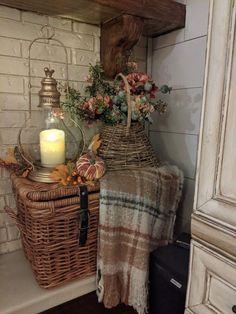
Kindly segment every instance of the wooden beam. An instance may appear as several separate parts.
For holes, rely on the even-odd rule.
[[[171,0],[95,0],[96,3],[115,9],[124,13],[132,15],[141,17],[145,19],[150,19],[162,22],[167,22],[178,25],[183,27],[185,23],[185,5],[175,2]]]
[[[104,23],[121,15],[126,14],[144,18],[144,34],[150,36],[156,36],[177,29],[184,27],[185,23],[185,5],[169,0],[56,0],[49,0],[45,1],[39,0],[0,0],[0,4],[20,9],[51,15],[58,15],[93,24],[99,24]]]
[[[108,20],[117,16],[121,14],[121,12],[114,8],[108,7],[103,6],[97,3],[93,0],[49,0],[45,1],[41,0],[0,0],[0,4],[20,9],[39,13],[54,16],[64,16],[68,18],[78,20],[87,23],[100,25],[100,23]]]

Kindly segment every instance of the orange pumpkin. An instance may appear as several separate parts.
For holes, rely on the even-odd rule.
[[[102,177],[105,172],[105,164],[103,160],[101,158],[90,152],[81,156],[76,163],[77,172],[80,176],[84,177],[88,180],[90,181],[98,179]]]

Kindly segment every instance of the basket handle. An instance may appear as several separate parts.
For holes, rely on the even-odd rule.
[[[119,75],[123,80],[126,88],[127,97],[128,111],[127,124],[126,135],[130,134],[129,133],[129,131],[131,124],[131,118],[132,110],[131,99],[130,90],[130,86],[126,77],[121,73],[120,73],[116,75],[116,79]]]

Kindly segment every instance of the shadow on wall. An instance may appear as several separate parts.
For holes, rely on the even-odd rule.
[[[195,182],[196,181],[192,180],[185,179],[182,197],[178,207],[176,220],[174,233],[177,237],[182,231],[190,233],[191,213],[192,215],[193,208],[194,194]]]
[[[183,170],[185,178],[182,200],[177,211],[176,234],[182,231],[190,232],[190,222],[193,205],[195,172],[197,152],[199,126],[200,120],[202,93],[202,88],[196,88],[194,89],[184,89],[172,91],[171,95],[163,95],[162,99],[169,103],[167,114],[160,116],[154,113],[154,122],[150,129],[150,138],[156,152],[160,159],[176,165]]]
[[[153,118],[153,123],[150,127],[150,131],[157,131],[178,133],[193,134],[198,134],[199,132],[200,115],[201,111],[202,92],[202,88],[195,88],[191,89],[186,89],[174,90],[168,95],[159,94],[159,98],[166,102],[168,105],[166,114],[160,116],[157,112],[154,112],[152,116]]]

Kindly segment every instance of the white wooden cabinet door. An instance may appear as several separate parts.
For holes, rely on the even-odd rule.
[[[235,28],[236,16],[236,6],[234,0],[211,0],[210,8],[207,52],[201,127],[199,142],[198,159],[194,209],[192,217],[191,230],[193,239],[191,249],[190,270],[185,313],[206,314],[210,313],[227,314],[236,313],[236,189],[236,34]]]

